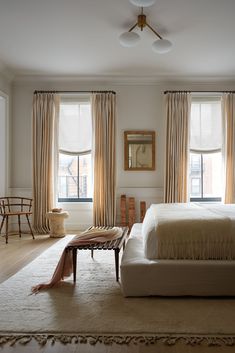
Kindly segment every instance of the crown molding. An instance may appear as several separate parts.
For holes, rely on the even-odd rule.
[[[198,84],[202,85],[215,84],[221,83],[235,85],[235,76],[195,76],[173,75],[162,75],[140,76],[114,75],[94,75],[88,76],[78,75],[15,75],[13,81],[14,84],[21,83],[44,83],[48,82],[49,83],[70,82],[82,84],[91,84],[91,83],[100,85],[104,84],[121,85],[137,85],[135,84],[143,85],[174,84],[183,84],[188,83],[197,85]]]

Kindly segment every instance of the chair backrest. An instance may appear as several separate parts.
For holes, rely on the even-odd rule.
[[[6,213],[22,212],[26,212],[30,213],[32,209],[32,198],[18,197],[1,197],[0,200],[0,214],[4,215]]]

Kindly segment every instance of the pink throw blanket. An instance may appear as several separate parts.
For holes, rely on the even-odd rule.
[[[107,241],[118,239],[122,234],[122,229],[118,227],[114,227],[106,230],[104,229],[95,229],[88,230],[76,236],[69,242],[65,248],[57,265],[53,275],[49,283],[42,283],[36,286],[32,287],[31,291],[36,294],[42,289],[46,289],[52,287],[58,283],[66,277],[70,276],[73,272],[72,253],[71,251],[67,251],[68,246],[90,245],[89,244],[99,243],[97,242],[103,243]]]

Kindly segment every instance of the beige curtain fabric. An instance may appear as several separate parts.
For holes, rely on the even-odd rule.
[[[235,170],[234,172],[235,164],[234,160],[235,156],[235,93],[227,93],[223,95],[222,99],[224,130],[224,139],[225,143],[224,148],[225,173],[225,190],[224,203],[234,203],[235,201]]]
[[[116,109],[116,95],[113,93],[92,93],[92,114],[94,137],[93,145],[94,161],[94,184],[93,207],[93,222],[95,226],[111,226],[115,225],[116,211],[116,176],[115,153],[115,131]]]
[[[58,135],[59,96],[52,93],[36,93],[33,98],[33,200],[34,198],[33,207],[33,225],[36,232],[40,234],[48,233],[49,231],[48,221],[45,214],[53,208],[56,176],[55,162],[57,158],[58,151],[56,150]]]
[[[165,177],[164,200],[166,203],[183,202],[187,202],[188,168],[189,130],[191,99],[191,95],[188,93],[177,92],[179,93],[167,93],[166,96],[166,160]]]

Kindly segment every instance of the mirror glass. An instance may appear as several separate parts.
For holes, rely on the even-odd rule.
[[[125,153],[125,170],[155,170],[155,131],[124,131]]]

